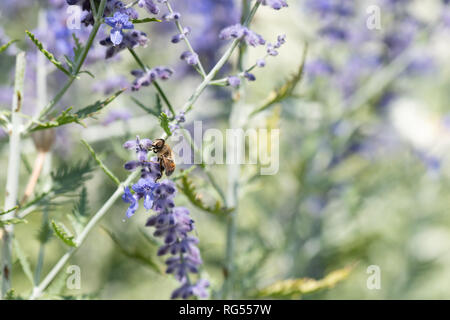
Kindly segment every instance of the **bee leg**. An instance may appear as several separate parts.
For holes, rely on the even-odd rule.
[[[161,157],[159,160],[160,168],[161,178],[163,174],[165,169],[163,164],[163,160]]]

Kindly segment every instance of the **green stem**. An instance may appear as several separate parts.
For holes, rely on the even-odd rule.
[[[86,45],[85,45],[81,54],[75,63],[74,69],[72,76],[68,79],[66,83],[63,87],[47,105],[41,110],[39,114],[34,117],[24,128],[23,133],[28,133],[29,130],[34,123],[42,121],[44,117],[48,114],[61,99],[73,83],[81,69],[84,62],[91,47],[100,27],[103,22],[103,15],[106,4],[106,0],[101,0],[101,2],[97,12],[97,14],[94,18],[95,20],[93,28],[91,31],[88,39]]]
[[[114,204],[119,197],[123,194],[123,189],[131,183],[140,173],[139,169],[128,176],[125,182],[121,183],[113,194],[94,215],[88,223],[83,230],[78,236],[75,241],[77,247],[69,249],[60,259],[51,270],[40,284],[33,289],[32,293],[28,299],[33,300],[39,298],[47,287],[51,283],[61,270],[67,262],[73,255],[76,251],[84,242],[87,236],[92,230],[94,227],[103,217]]]
[[[241,168],[239,163],[233,163],[228,165],[228,178],[227,201],[228,206],[234,209],[228,216],[227,225],[224,271],[225,277],[222,289],[222,298],[224,299],[233,298],[233,292],[235,268],[234,261],[237,226],[237,218],[239,201],[238,197],[240,185],[239,181],[240,181]],[[229,126],[233,129],[239,129],[243,126],[240,125],[241,121],[240,111],[244,107],[238,102],[243,100],[244,96],[244,86],[238,87],[240,100],[233,103],[232,109],[229,118]],[[244,21],[244,25],[248,25],[254,16],[259,5],[257,1],[254,6],[250,11],[245,21],[244,18],[249,10],[249,1],[244,0],[241,20]],[[237,70],[242,73],[244,70],[244,62],[246,50],[246,46],[244,43],[240,48],[240,49],[237,61]]]
[[[154,79],[153,84],[155,88],[169,109],[172,114],[172,117],[175,117],[176,114],[174,109],[164,92],[156,80],[155,81]],[[141,69],[146,73],[148,69],[137,54],[132,48],[128,48],[129,51]]]
[[[194,51],[192,46],[190,42],[187,37],[188,36],[184,36],[183,39],[187,46],[189,51],[193,54],[196,55],[196,52]],[[206,77],[206,73],[204,68],[202,64],[199,59],[198,66],[198,70],[200,74],[204,77]],[[175,20],[175,23],[181,35],[182,33],[183,35],[184,29],[181,24],[178,20]],[[167,9],[168,7],[169,12],[173,14],[174,12],[168,0],[166,3]]]
[[[20,133],[21,119],[18,115],[21,111],[23,99],[24,85],[24,78],[26,63],[25,52],[19,52],[16,57],[15,81],[13,99],[11,114],[11,120],[12,126],[9,143],[9,154],[7,176],[5,194],[4,211],[12,208],[17,205],[19,181],[20,162],[21,148],[20,143],[21,138]],[[7,225],[3,227],[2,242],[1,276],[2,280],[0,299],[11,289],[12,263],[12,242],[14,235],[14,225]],[[6,214],[2,215],[1,219],[11,219],[15,217],[16,211],[14,210]]]

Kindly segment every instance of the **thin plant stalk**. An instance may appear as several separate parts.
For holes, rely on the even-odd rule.
[[[58,261],[50,271],[41,283],[34,288],[29,298],[31,300],[39,298],[43,293],[48,286],[54,279],[58,274],[67,262],[73,255],[76,251],[83,243],[88,235],[96,225],[104,216],[117,200],[123,193],[124,187],[128,186],[133,180],[137,178],[140,173],[139,170],[129,175],[127,179],[117,187],[116,191],[112,195],[94,215],[89,221],[82,231],[75,240],[77,246],[69,249]]]
[[[76,78],[82,67],[84,62],[97,34],[100,27],[103,22],[103,15],[105,8],[106,4],[106,0],[101,0],[97,13],[94,17],[95,22],[88,38],[86,45],[85,45],[81,54],[75,63],[73,72],[72,76],[68,79],[66,83],[63,87],[55,96],[24,128],[23,133],[27,133],[34,123],[41,122],[44,118],[54,107],[62,98],[71,86]]]
[[[240,185],[240,181],[241,167],[239,162],[245,155],[239,154],[241,150],[240,146],[235,145],[233,163],[228,164],[227,169],[228,182],[227,193],[227,204],[232,210],[227,217],[227,225],[224,272],[225,276],[222,291],[222,299],[233,298],[233,292],[235,268],[234,260],[236,243],[237,220],[239,200],[238,197]],[[229,118],[229,127],[236,130],[242,128],[241,111],[243,108],[242,102],[245,98],[244,83],[237,89],[238,93],[233,96],[239,97],[239,100],[234,101]],[[241,19],[246,25],[250,22],[258,7],[255,5],[250,11],[250,1],[244,0]],[[240,48],[236,66],[241,73],[244,67],[245,54],[247,52],[245,43]]]
[[[19,181],[20,159],[21,150],[20,141],[21,139],[20,134],[21,118],[19,115],[22,106],[24,86],[24,77],[26,65],[25,52],[19,52],[16,57],[15,84],[12,104],[11,117],[12,128],[10,133],[9,148],[9,154],[5,198],[5,211],[17,205]],[[1,294],[2,298],[11,288],[12,265],[12,242],[14,235],[14,225],[5,225],[2,231],[2,245],[1,274],[2,279]],[[11,219],[15,217],[15,210],[5,215],[1,219]]]
[[[183,39],[187,46],[189,51],[193,54],[196,55],[196,53],[193,48],[187,36],[184,36]],[[206,77],[206,73],[204,68],[200,60],[198,60],[198,64],[199,72],[203,77]],[[178,20],[175,20],[175,24],[181,34],[184,32],[183,26],[181,24]],[[174,13],[173,9],[168,0],[166,3],[166,5],[170,13]]]

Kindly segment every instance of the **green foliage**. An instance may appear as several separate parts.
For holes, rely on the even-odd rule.
[[[56,235],[67,245],[71,247],[77,247],[77,245],[75,241],[74,240],[74,236],[70,234],[68,232],[66,227],[61,223],[56,223],[53,219],[51,223],[51,224]]]
[[[158,273],[162,274],[161,267],[147,254],[140,252],[138,248],[130,248],[121,241],[113,232],[106,228],[102,227],[103,230],[109,237],[114,243],[118,249],[122,254],[143,264],[147,266],[151,269]]]
[[[110,103],[122,93],[126,90],[124,89],[118,91],[110,97],[105,100],[101,101],[97,101],[93,104],[81,109],[76,112],[72,112],[72,107],[65,110],[59,115],[54,119],[48,122],[38,124],[31,128],[30,132],[41,130],[57,127],[68,124],[72,123],[76,123],[86,127],[82,120],[93,117],[106,107]]]
[[[106,166],[98,156],[95,152],[93,148],[91,147],[87,141],[83,140],[81,140],[93,157],[94,159],[104,172],[117,186],[120,185],[120,181],[113,173],[110,169],[106,167]]]
[[[0,212],[0,215],[3,215],[14,211],[19,207],[17,204],[16,206],[12,208],[2,212]]]
[[[27,257],[21,248],[20,244],[16,238],[14,238],[13,243],[15,252],[23,271],[33,286],[34,286],[34,281],[30,265]]]
[[[13,225],[23,223],[27,223],[27,220],[18,218],[12,218],[10,219],[0,220],[0,227],[3,227],[7,225]]]
[[[218,199],[213,206],[209,206],[202,201],[201,195],[197,193],[196,188],[192,181],[188,177],[187,175],[182,175],[180,178],[182,184],[178,184],[178,187],[182,193],[186,196],[193,205],[202,210],[206,212],[218,215],[227,214],[234,210],[231,208],[225,208]]]
[[[12,40],[7,43],[1,46],[0,47],[0,53],[1,53],[6,50],[7,50],[9,46],[18,41],[19,40]]]
[[[270,93],[266,100],[250,114],[250,117],[269,108],[273,105],[282,101],[287,98],[291,96],[294,90],[303,78],[304,70],[306,59],[308,47],[305,45],[302,57],[301,63],[296,73],[289,79],[280,87]]]
[[[142,102],[137,99],[133,97],[131,97],[131,98],[135,104],[146,112],[158,118],[161,112],[161,110],[157,108],[157,110],[156,111],[151,108],[148,107],[142,103]],[[159,106],[161,107],[160,103]],[[159,97],[158,94],[157,97]]]
[[[160,22],[162,21],[156,18],[145,18],[143,19],[133,19],[131,20],[133,24],[138,24],[152,22]]]
[[[322,279],[318,280],[307,278],[294,279],[279,281],[262,289],[257,291],[256,296],[259,297],[294,298],[298,298],[305,294],[311,293],[319,290],[332,288],[340,282],[348,278],[355,266],[349,266],[344,268],[331,272]]]
[[[7,291],[4,297],[5,300],[23,300],[23,298],[18,295],[16,295],[16,293],[14,289],[12,287],[11,289]]]
[[[54,55],[45,49],[44,48],[42,43],[38,40],[34,34],[27,30],[26,29],[26,33],[32,42],[37,46],[38,50],[42,52],[48,60],[52,63],[61,71],[70,77],[72,77],[72,75],[70,71],[63,67],[62,63],[55,58]]]
[[[37,236],[38,241],[42,244],[44,244],[46,243],[52,238],[53,232],[49,222],[47,220],[47,222],[42,224],[38,231]]]
[[[87,190],[84,186],[81,190],[78,201],[74,205],[72,210],[72,214],[68,216],[77,234],[80,234],[87,221],[90,214],[88,205]]]
[[[56,195],[62,194],[68,192],[75,191],[74,188],[83,185],[85,181],[91,177],[90,174],[93,169],[92,163],[89,159],[85,161],[81,161],[69,167],[65,162],[59,167],[58,167],[56,171],[51,173],[52,181],[52,185],[51,192]]]
[[[171,136],[171,131],[169,127],[169,121],[170,121],[167,115],[163,112],[162,111],[159,117],[160,125],[161,127],[165,132],[168,136]]]

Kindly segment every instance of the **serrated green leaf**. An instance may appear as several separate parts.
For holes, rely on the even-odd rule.
[[[163,112],[162,111],[159,117],[160,125],[161,127],[165,132],[168,136],[171,136],[171,131],[169,127],[169,119],[167,115]]]
[[[27,220],[18,218],[12,218],[10,219],[0,220],[0,227],[2,227],[8,225],[13,225],[23,223],[28,223]]]
[[[74,56],[74,61],[76,61],[81,54],[83,50],[83,48],[78,38],[75,33],[72,33],[72,38],[74,39],[75,45],[73,48]]]
[[[195,186],[191,180],[189,179],[187,175],[181,175],[181,182],[178,186],[180,190],[188,199],[193,205],[202,210],[214,214],[227,214],[231,212],[234,208],[226,208],[224,207],[218,199],[213,206],[209,206],[205,204],[202,200],[200,196],[197,192]]]
[[[47,222],[42,224],[37,234],[37,238],[40,243],[43,244],[47,243],[51,238],[53,234],[53,232],[49,222],[47,220]]]
[[[22,296],[16,295],[15,289],[11,288],[5,294],[4,299],[7,300],[23,300]]]
[[[127,89],[121,89],[108,98],[102,101],[98,101],[93,104],[81,109],[75,113],[79,119],[84,119],[90,117],[91,117],[99,112],[114,100]]]
[[[297,85],[301,81],[303,77],[308,47],[305,45],[302,57],[301,63],[296,73],[289,79],[280,87],[270,93],[266,100],[250,114],[250,117],[254,115],[267,109],[273,105],[280,102],[285,99],[292,95],[293,92]]]
[[[334,287],[338,283],[346,279],[350,274],[354,267],[355,266],[350,266],[336,270],[330,273],[322,279],[318,280],[307,278],[294,279],[288,280],[278,281],[267,287],[257,291],[256,296],[259,297],[300,297],[301,295],[317,291],[323,289],[328,289]]]
[[[81,109],[76,112],[72,112],[72,107],[65,110],[59,115],[54,119],[46,123],[38,124],[32,128],[31,127],[31,132],[57,127],[68,124],[72,123],[76,123],[85,126],[82,120],[92,117],[97,114],[116,98],[122,93],[126,90],[124,89],[118,91],[107,99],[102,101],[98,101],[93,104]]]
[[[47,59],[52,63],[61,71],[70,77],[72,77],[72,75],[67,69],[63,67],[62,63],[55,58],[54,55],[45,49],[44,48],[42,43],[38,40],[34,34],[27,30],[25,32],[33,43],[37,46],[38,50],[42,52]]]
[[[81,190],[79,197],[79,201],[75,204],[73,209],[72,212],[75,217],[82,217],[87,218],[90,214],[88,203],[88,199],[87,190],[84,186]]]
[[[19,243],[17,239],[15,238],[14,237],[13,243],[15,252],[24,273],[29,280],[33,286],[35,285],[30,265],[28,261],[28,259],[25,254],[21,248]]]
[[[3,51],[7,50],[8,47],[14,43],[18,41],[19,40],[12,40],[2,46],[0,46],[0,53],[4,52]]]
[[[37,125],[30,130],[31,132],[53,128],[61,126],[72,123],[77,123],[81,125],[83,125],[82,124],[76,115],[72,111],[72,107],[69,107],[69,108],[61,112],[61,114],[59,115],[54,119],[45,123]]]
[[[156,18],[145,18],[143,19],[133,19],[130,21],[134,24],[138,24],[152,22],[161,22],[161,20]]]
[[[77,245],[74,240],[74,236],[69,234],[66,227],[61,223],[56,223],[53,219],[51,223],[51,224],[56,235],[67,245],[71,247],[77,247]]]

